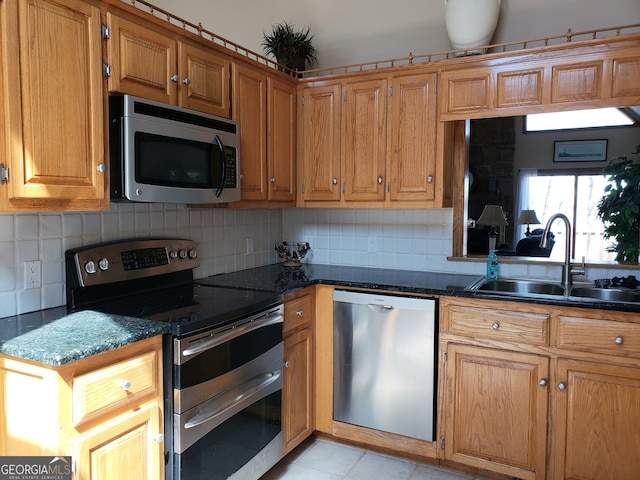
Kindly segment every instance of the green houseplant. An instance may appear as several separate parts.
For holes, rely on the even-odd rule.
[[[310,27],[300,30],[296,30],[294,25],[284,22],[273,26],[271,33],[263,33],[264,38],[262,45],[264,50],[267,55],[271,54],[275,56],[278,63],[293,71],[301,71],[305,70],[307,64],[312,65],[316,60],[316,51],[313,45],[313,35],[310,34]]]
[[[616,261],[638,263],[638,258],[640,238],[640,164],[633,160],[626,157],[618,157],[610,162],[603,170],[603,174],[608,175],[609,183],[605,189],[605,193],[598,205],[598,215],[603,221],[605,225],[604,239],[614,239],[613,245],[606,250],[616,253]],[[631,153],[640,154],[640,145]]]

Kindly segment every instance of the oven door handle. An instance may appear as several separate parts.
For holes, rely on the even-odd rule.
[[[275,312],[264,317],[253,321],[242,324],[227,331],[219,334],[196,341],[182,351],[181,356],[182,358],[196,355],[216,346],[257,329],[283,322],[284,316],[279,312]]]
[[[224,392],[218,396],[209,400],[195,416],[184,424],[184,428],[188,429],[196,427],[211,420],[236,406],[242,407],[244,400],[253,396],[259,392],[280,379],[282,371],[280,370],[261,373],[243,383]]]

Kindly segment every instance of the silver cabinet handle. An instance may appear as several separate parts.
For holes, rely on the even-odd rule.
[[[104,163],[102,163],[97,166],[97,171],[102,172],[100,173],[105,173],[106,171],[106,167]]]
[[[561,383],[558,384],[558,389],[561,390],[565,390],[566,388],[566,384],[561,382]]]
[[[289,361],[285,361],[284,366],[285,368],[289,368],[290,364]]]
[[[276,182],[276,178],[272,178],[271,177],[270,182],[275,184]]]
[[[336,185],[338,183],[337,178],[333,178],[332,180],[332,184]]]
[[[428,183],[429,183],[433,182],[433,176],[427,176],[427,179],[426,179]]]
[[[185,85],[188,85],[192,82],[191,81],[189,77],[185,77],[187,78],[183,79],[182,83]]]
[[[542,379],[539,381],[539,385],[544,387],[547,386],[547,381],[546,379]]]
[[[178,82],[179,78],[180,77],[176,74],[175,74],[170,77],[170,80],[174,82]]]
[[[378,184],[382,184],[383,183],[383,179],[382,177],[378,177],[377,182]]]
[[[120,386],[124,391],[128,391],[129,390],[131,386],[131,382],[129,380],[125,380],[121,382],[120,381]]]
[[[624,341],[623,337],[620,336],[615,338],[615,343],[618,345],[622,345]]]
[[[159,444],[163,442],[164,441],[164,437],[163,434],[159,433],[154,436],[154,441]]]
[[[300,311],[296,311],[296,315],[300,317],[304,316],[303,315],[303,311],[299,310]]]
[[[498,330],[500,328],[500,324],[498,322],[494,322],[492,325],[492,327],[494,330]]]

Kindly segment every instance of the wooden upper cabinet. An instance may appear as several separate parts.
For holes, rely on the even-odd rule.
[[[444,161],[438,162],[438,136],[444,132],[437,120],[437,73],[418,70],[406,73],[364,75],[333,83],[315,82],[299,90],[299,168],[302,172],[302,204],[309,206],[338,206],[351,208],[441,206],[445,203],[447,168]]]
[[[519,62],[512,58],[510,63],[483,66],[479,55],[477,64],[471,63],[465,68],[456,67],[441,73],[440,78],[441,97],[440,120],[454,120],[495,116],[558,111],[574,108],[592,108],[637,105],[640,92],[640,85],[637,80],[640,75],[640,47],[614,44],[609,49],[596,52],[575,54],[569,50],[546,58],[542,53],[538,59]]]
[[[363,81],[355,83],[347,83],[345,87],[345,105],[343,119],[344,130],[342,157],[343,161],[344,181],[343,188],[345,201],[380,201],[385,199],[386,171],[386,137],[387,79]]]
[[[227,57],[215,51],[184,40],[180,37],[157,26],[139,19],[131,20],[110,12],[106,14],[109,28],[109,38],[107,42],[107,63],[110,69],[108,80],[108,88],[110,92],[120,92],[229,118],[230,114],[230,63]]]
[[[391,78],[391,93],[389,109],[388,141],[389,187],[390,201],[431,201],[435,199],[436,153],[436,130],[437,74],[430,74],[399,76]]]
[[[266,124],[267,119],[266,112],[267,107],[266,94],[266,77],[263,73],[234,62],[232,69],[233,104],[233,119],[239,123],[241,144],[240,148],[241,196],[242,200],[267,200],[267,188],[266,133],[267,129]]]
[[[448,113],[465,112],[477,110],[485,110],[490,108],[492,104],[492,79],[488,72],[475,74],[463,71],[453,75],[443,74],[442,79],[445,95],[444,99],[445,105],[442,110]]]
[[[624,97],[640,97],[640,81],[637,80],[640,78],[640,48],[635,56],[627,58],[622,57],[614,58],[612,68],[613,72],[612,91],[613,98]]]
[[[167,36],[166,32],[156,27],[148,26],[144,23],[139,21],[131,21],[108,12],[107,21],[110,31],[107,43],[107,62],[111,68],[108,78],[108,88],[110,92],[117,92],[124,93],[170,104],[177,105],[177,41]]]
[[[268,89],[267,104],[268,119],[267,124],[267,154],[268,200],[294,202],[296,191],[295,147],[296,143],[296,111],[295,107],[296,97],[295,86],[272,78],[267,78],[267,85]]]
[[[496,103],[498,108],[502,108],[526,105],[541,105],[543,101],[542,91],[543,93],[544,70],[540,68],[530,70],[510,72],[502,72],[497,74],[497,94]]]
[[[303,170],[302,187],[302,196],[305,201],[338,201],[340,197],[340,186],[342,179],[340,171],[341,126],[342,108],[342,84],[334,84],[326,86],[303,88],[300,95],[298,114],[298,119],[301,125],[299,132],[299,160]]]
[[[179,41],[179,82],[179,104],[185,107],[229,118],[230,108],[230,93],[229,89],[230,69],[230,64],[229,60],[210,51],[200,47]]]
[[[80,210],[103,209],[108,207],[105,197],[104,135],[101,32],[100,12],[98,8],[82,1],[68,0],[62,4],[48,0],[29,0],[17,2],[2,2],[1,30],[5,31],[5,39],[12,39],[2,46],[4,122],[9,182],[0,188],[8,190],[2,194],[1,210]]]
[[[603,61],[594,61],[577,64],[559,65],[552,67],[551,86],[551,103],[563,103],[590,100],[598,100],[602,98],[603,94]]]

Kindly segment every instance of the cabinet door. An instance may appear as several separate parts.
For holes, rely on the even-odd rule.
[[[342,89],[340,84],[306,88],[302,91],[299,114],[301,118],[302,131],[300,136],[302,156],[303,176],[303,199],[309,201],[331,201],[340,199],[340,186],[341,182],[340,169],[341,162],[340,156],[342,97]]]
[[[545,478],[545,469],[548,390],[546,386],[548,379],[548,358],[529,354],[502,351],[477,347],[450,344],[447,349],[448,357],[446,368],[447,399],[444,404],[447,408],[445,424],[445,459],[523,479]]]
[[[295,141],[296,137],[295,118],[295,86],[269,78],[267,82],[268,88],[268,103],[267,107],[268,115],[267,127],[268,169],[268,200],[295,201]]]
[[[108,88],[110,92],[120,92],[142,97],[153,100],[176,105],[178,77],[177,66],[177,42],[167,36],[161,31],[145,25],[142,21],[132,22],[108,12],[107,19],[110,30],[110,38],[107,42],[107,61],[112,69],[108,78]]]
[[[3,57],[6,86],[3,93],[5,127],[8,131],[7,159],[10,170],[6,209],[36,209],[40,210],[91,209],[106,208],[105,187],[104,168],[104,133],[101,40],[101,25],[99,9],[83,2],[74,0],[65,1],[64,5],[48,0],[29,0],[17,2],[3,2],[4,12],[1,29],[6,32],[6,39],[11,39],[4,48]]]
[[[556,398],[553,403],[557,408],[557,413],[554,417],[553,432],[556,442],[553,451],[556,460],[553,478],[630,480],[637,479],[640,471],[640,382],[640,369],[568,360],[558,360],[557,379],[564,387],[555,386],[553,391]]]
[[[286,337],[284,341],[284,353],[285,365],[283,383],[283,454],[286,454],[292,450],[313,432],[314,428],[313,421],[313,389],[312,385],[313,373],[313,346],[311,329],[305,329],[299,332]]]
[[[344,197],[346,201],[382,201],[385,197],[386,171],[386,116],[387,94],[387,79],[373,80],[347,84],[345,88],[345,109],[343,117],[344,132],[343,145]]]
[[[164,463],[161,415],[161,410],[156,402],[139,409],[123,415],[80,436],[74,445],[74,458],[77,462],[77,478],[85,480],[106,480],[117,479],[140,480],[156,480],[164,478]]]
[[[426,74],[394,77],[391,82],[389,137],[390,200],[422,201],[435,200],[436,141],[436,78],[436,74]]]
[[[234,62],[233,67],[233,119],[239,123],[241,143],[240,151],[241,188],[241,200],[267,200],[266,141],[266,77],[261,73]]]
[[[230,63],[226,58],[196,46],[180,42],[179,47],[179,97],[181,106],[204,112],[230,118],[230,94],[229,90],[230,76]]]

